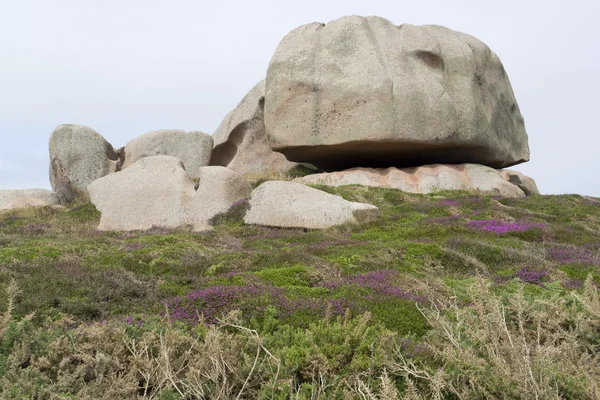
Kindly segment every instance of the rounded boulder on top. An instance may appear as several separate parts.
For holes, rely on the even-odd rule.
[[[290,161],[310,163],[325,170],[339,170],[356,167],[406,167],[431,164],[473,163],[502,168],[529,160],[528,139],[522,117],[506,72],[499,58],[483,43],[474,37],[439,26],[395,25],[383,18],[350,16],[338,19],[327,24],[315,23],[302,26],[289,33],[280,43],[269,65],[266,80],[265,107],[265,128],[274,150],[283,153]]]

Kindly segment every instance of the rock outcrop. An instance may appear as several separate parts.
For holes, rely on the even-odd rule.
[[[44,189],[26,189],[24,190],[0,190],[0,211],[12,210],[15,209],[33,207],[56,206],[60,206],[59,196],[54,192]]]
[[[429,193],[446,190],[463,190],[481,192],[498,196],[515,198],[524,197],[525,193],[516,185],[504,179],[500,172],[487,166],[474,164],[444,165],[435,164],[418,167],[401,169],[393,168],[382,169],[364,168],[356,168],[338,172],[315,174],[296,179],[296,182],[313,185],[339,186],[350,185],[360,185],[396,189],[410,193]]]
[[[210,230],[216,217],[230,210],[245,210],[247,197],[251,197],[245,223],[269,226],[319,229],[375,217],[376,206],[351,202],[307,186],[315,184],[337,186],[353,184],[397,189],[412,193],[428,193],[445,190],[468,190],[506,197],[540,194],[534,181],[523,174],[503,168],[529,160],[528,140],[522,117],[502,62],[486,45],[474,37],[439,26],[394,25],[383,18],[350,16],[326,24],[312,23],[293,30],[280,43],[268,67],[266,80],[259,82],[225,118],[212,136],[199,131],[159,130],[139,136],[117,151],[95,130],[79,125],[59,125],[50,137],[50,179],[54,192],[0,191],[0,208],[66,203],[89,196],[102,214],[99,230],[143,230],[155,227],[174,228],[190,225],[194,230]],[[330,171],[298,178],[295,182],[269,181],[253,191],[241,175],[259,181],[281,174],[302,174],[308,171]],[[241,202],[245,207],[230,207]]]
[[[527,196],[538,195],[540,194],[536,182],[531,178],[525,175],[520,172],[512,170],[504,170],[500,171],[503,178],[507,181],[519,187]]]
[[[100,178],[113,173],[117,171],[119,161],[117,153],[110,144],[96,131],[88,127],[76,125],[59,125],[51,135],[49,144],[50,162],[50,180],[52,188],[59,196],[61,203],[71,202],[78,198],[88,196],[87,189],[88,185]]]
[[[193,178],[198,178],[197,174],[200,167],[209,166],[213,144],[213,138],[209,135],[199,131],[193,131],[189,132],[171,129],[172,130],[161,130],[147,133],[136,138],[129,142],[124,148],[124,159],[121,169],[125,169],[132,165],[143,158],[159,155],[163,155],[172,156],[180,159],[183,163],[186,169]]]
[[[219,214],[225,212],[235,203],[248,197],[250,190],[249,185],[236,173],[220,167],[205,167],[199,169],[199,191],[196,190],[194,181],[186,171],[183,162],[176,157],[160,155],[143,158],[126,169],[93,182],[88,189],[93,203],[102,215],[98,230],[112,230],[121,231],[146,230],[154,227],[175,228],[190,226],[195,231],[211,230],[211,220]]]
[[[207,166],[199,169],[199,184],[196,193],[190,204],[188,213],[195,230],[203,230],[210,229],[212,220],[216,216],[226,213],[233,205],[241,201],[249,199],[252,189],[250,185],[236,172],[227,168],[219,166]]]
[[[315,23],[302,26],[289,33],[279,45],[269,65],[266,81],[265,120],[266,131],[274,150],[283,153],[290,161],[307,162],[329,171],[357,167],[404,167],[440,163],[444,164],[475,163],[502,168],[529,160],[528,140],[523,121],[507,75],[499,58],[482,42],[471,36],[438,26],[394,25],[381,17],[342,17],[328,24]]]
[[[284,155],[272,150],[265,132],[264,117],[265,85],[264,79],[254,87],[243,99],[234,110],[228,113],[218,128],[213,134],[214,146],[211,159],[211,165],[227,167],[242,174],[257,174],[271,172],[279,172],[286,173],[298,167],[297,163],[288,161]]]
[[[245,224],[290,228],[322,229],[348,223],[357,223],[369,221],[377,217],[380,212],[376,206],[348,201],[340,197],[295,182],[275,181],[268,181],[261,185],[252,192],[249,209],[244,219]]]

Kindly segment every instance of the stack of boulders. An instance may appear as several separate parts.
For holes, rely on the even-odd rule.
[[[345,17],[327,24],[314,23],[297,28],[285,37],[278,47],[268,68],[266,81],[259,83],[225,119],[213,136],[216,142],[211,162],[245,173],[268,169],[289,172],[303,162],[326,172],[295,179],[300,183],[338,186],[355,184],[397,189],[413,193],[429,193],[442,190],[468,190],[492,193],[506,197],[520,197],[539,193],[533,180],[515,171],[498,169],[529,161],[528,140],[523,121],[507,75],[499,59],[485,44],[473,37],[438,26],[395,25],[379,17]]]
[[[244,220],[248,224],[316,229],[371,220],[377,216],[376,206],[350,202],[306,185],[363,185],[396,189],[412,193],[428,193],[446,190],[468,190],[508,197],[522,197],[539,193],[533,180],[518,172],[502,169],[529,160],[528,140],[523,121],[507,75],[498,57],[483,43],[473,37],[438,26],[395,25],[379,17],[344,17],[327,24],[314,23],[294,29],[280,43],[271,61],[264,81],[259,82],[224,120],[212,136],[198,131],[165,130],[146,133],[117,150],[92,128],[61,124],[50,138],[50,179],[54,192],[0,192],[0,210],[17,206],[65,204],[88,196],[102,214],[99,230],[128,230],[189,226],[196,230],[210,229],[216,217],[238,206],[246,209]],[[298,174],[298,170],[310,173],[291,182],[269,181],[252,190],[245,178]]]

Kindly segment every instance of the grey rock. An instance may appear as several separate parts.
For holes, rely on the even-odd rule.
[[[58,195],[62,203],[71,202],[81,197],[86,198],[88,194],[86,189],[89,184],[102,177],[116,172],[119,163],[117,154],[111,145],[96,131],[88,127],[76,125],[59,125],[51,135],[49,144],[50,162],[50,180],[52,188]]]
[[[197,192],[194,181],[186,171],[182,161],[175,157],[160,155],[143,158],[126,169],[93,182],[88,189],[93,203],[102,215],[98,230],[122,231],[147,230],[154,227],[169,228],[191,227],[194,231],[203,231],[212,229],[212,221],[216,216],[229,210],[233,204],[248,197],[251,191],[249,186],[239,174],[222,167],[199,167],[199,186]]]
[[[288,161],[284,155],[272,150],[265,132],[264,117],[265,82],[263,80],[256,85],[242,100],[234,110],[228,113],[218,128],[213,134],[214,146],[211,161],[211,165],[227,167],[242,174],[258,174],[272,172],[286,173],[298,167],[297,163]]]
[[[395,168],[380,169],[366,168],[356,168],[338,172],[315,174],[296,179],[295,181],[303,184],[332,186],[359,185],[395,189],[410,193],[420,193],[425,194],[448,190],[462,190],[478,192],[512,198],[520,198],[525,196],[524,192],[516,185],[504,179],[500,172],[490,167],[474,164],[445,165],[436,164],[418,167],[401,169]]]
[[[147,157],[159,155],[166,155],[178,158],[182,161],[189,174],[194,178],[198,178],[198,168],[209,165],[213,146],[213,140],[211,136],[199,131],[194,131],[188,132],[181,130],[160,130],[147,133],[136,138],[129,142],[124,148],[124,160],[121,169],[125,169],[132,165],[141,159]]]
[[[502,177],[507,181],[517,186],[528,196],[539,195],[540,193],[536,184],[535,180],[525,175],[520,172],[512,170],[502,170],[501,173]]]
[[[34,207],[59,206],[60,204],[59,196],[54,192],[44,189],[26,189],[24,190],[0,190],[0,211],[12,210],[14,209]]]
[[[195,230],[204,230],[211,229],[213,219],[217,216],[226,213],[235,204],[243,201],[249,199],[252,189],[250,185],[236,172],[227,168],[219,166],[207,166],[199,169],[199,184],[195,195],[191,201],[188,213],[191,219]]]
[[[394,25],[383,18],[350,16],[338,19],[327,24],[315,23],[302,26],[289,33],[280,43],[269,65],[266,81],[265,121],[266,131],[274,150],[283,153],[290,161],[310,163],[326,170],[338,170],[354,167],[402,167],[441,163],[447,164],[476,163],[501,168],[527,161],[529,157],[528,140],[523,119],[513,93],[508,77],[500,60],[485,44],[471,36],[439,26]]]
[[[181,160],[170,156],[155,156],[142,159],[126,169],[95,181],[88,188],[92,202],[101,214],[98,230],[115,230],[119,231],[142,230],[147,230],[153,227],[172,228],[177,228],[188,224],[187,206],[189,201],[195,195],[194,182],[185,169]]]
[[[348,223],[359,223],[374,220],[379,214],[378,207],[368,204],[350,202],[340,197],[295,182],[277,181],[268,181],[261,185],[252,192],[249,209],[244,218],[246,224],[276,227],[316,229],[322,229]]]

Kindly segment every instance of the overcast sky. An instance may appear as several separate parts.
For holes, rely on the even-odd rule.
[[[223,118],[259,80],[264,78],[269,61],[279,41],[291,30],[300,25],[312,22],[327,22],[345,15],[379,15],[397,24],[438,24],[473,35],[486,43],[499,55],[508,73],[528,131],[531,150],[531,162],[514,167],[535,178],[542,193],[575,193],[600,196],[599,162],[600,128],[600,25],[597,21],[600,11],[597,0],[484,1],[480,0],[427,1],[423,0],[300,0],[207,1],[97,0],[0,0],[0,188],[48,187],[48,138],[54,128],[62,123],[87,125],[98,131],[117,148],[139,135],[156,129],[175,128],[212,133]]]

